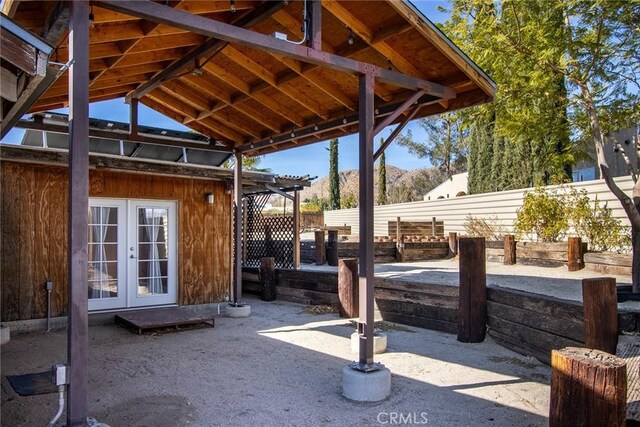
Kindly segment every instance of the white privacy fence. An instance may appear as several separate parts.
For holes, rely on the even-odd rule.
[[[491,217],[496,219],[504,228],[505,232],[512,233],[517,209],[521,207],[525,191],[534,191],[530,188],[443,199],[377,206],[374,209],[374,235],[379,236],[386,236],[388,232],[388,221],[396,221],[398,216],[404,221],[430,221],[434,216],[439,221],[444,221],[445,234],[451,232],[465,233],[464,224],[469,216],[487,219]],[[603,180],[595,180],[568,184],[563,185],[567,188],[585,189],[592,200],[599,200],[602,207],[606,202],[608,207],[612,209],[614,215],[624,225],[628,226],[629,222],[619,202],[609,190]],[[324,221],[327,226],[351,226],[352,234],[359,234],[358,208],[324,211]],[[622,177],[614,179],[622,190],[631,195],[634,181],[629,177]],[[548,190],[559,189],[561,186],[547,186]]]

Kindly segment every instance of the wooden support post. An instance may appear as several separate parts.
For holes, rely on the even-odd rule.
[[[339,305],[339,313],[340,317],[353,318],[359,316],[359,301],[358,278],[358,259],[352,258],[347,259],[340,259],[338,269],[338,283]]]
[[[243,246],[241,230],[241,225],[243,218],[242,182],[242,154],[236,152],[235,157],[234,180],[234,203],[235,207],[234,230],[234,270],[233,283],[234,287],[233,298],[233,303],[239,303],[242,296],[242,258]]]
[[[403,262],[404,248],[404,236],[401,230],[401,217],[397,217],[396,226],[396,262]]]
[[[398,262],[402,262],[405,260],[404,259],[405,238],[404,234],[398,234],[396,245],[396,261]]]
[[[326,256],[327,262],[329,266],[338,266],[338,230],[328,230],[328,240],[326,246],[326,250],[327,254]]]
[[[324,265],[326,261],[325,235],[324,231],[318,229],[315,233],[315,259],[316,265]]]
[[[432,223],[431,227],[432,231],[432,236],[436,237],[436,217],[432,217]]]
[[[613,278],[599,278],[583,279],[582,284],[585,336],[585,347],[599,350],[607,352],[611,354],[615,354],[618,340],[618,320],[617,299],[616,280]]]
[[[459,243],[459,273],[460,277],[459,292],[458,337],[458,341],[470,343],[482,342],[485,338],[486,330],[486,273],[485,238],[460,238]]]
[[[294,191],[293,208],[293,262],[293,267],[296,271],[300,266],[300,201],[299,190]]]
[[[137,98],[132,98],[130,101],[130,124],[129,135],[132,137],[136,137],[138,134],[139,108],[139,102]]]
[[[89,27],[88,23],[89,5],[88,0],[79,0],[70,3],[71,16],[69,38],[69,55],[74,61],[70,67],[69,76],[69,165],[68,270],[69,289],[68,304],[68,359],[67,426],[87,426],[88,404],[88,299],[87,287],[88,267],[88,207],[89,185],[89,118],[88,114],[89,96]]]
[[[320,51],[322,46],[321,40],[322,12],[321,0],[311,0],[308,4],[308,8],[309,22],[308,31],[309,35],[308,39],[308,46],[316,50]]]
[[[623,359],[597,350],[573,347],[569,347],[559,350],[552,350],[552,365],[549,427],[562,427],[569,426],[578,427],[597,426],[620,427],[626,425],[626,388],[626,365]]]
[[[449,235],[449,254],[451,257],[455,257],[458,253],[458,236],[456,232],[450,232]]]
[[[374,101],[374,94],[375,78],[373,73],[367,73],[359,76],[359,309],[358,330],[359,352],[359,364],[362,369],[371,366],[374,362],[374,236],[374,164],[373,159]]]
[[[514,235],[504,235],[504,259],[503,261],[504,265],[512,265],[516,264],[516,243]]]
[[[577,237],[568,237],[568,271],[577,271],[584,268],[584,263],[582,249],[582,245],[581,238]]]
[[[271,257],[264,257],[259,261],[261,262],[260,267],[261,295],[261,299],[264,301],[272,301],[276,299],[276,287],[275,264],[275,258]]]

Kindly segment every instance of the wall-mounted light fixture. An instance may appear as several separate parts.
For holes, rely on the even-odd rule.
[[[214,194],[212,193],[206,193],[205,196],[206,202],[209,204],[214,204]]]

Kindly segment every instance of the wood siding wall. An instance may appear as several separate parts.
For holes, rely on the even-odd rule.
[[[67,242],[68,200],[67,169],[63,167],[47,166],[9,162],[3,162],[0,166],[1,178],[1,219],[0,268],[2,321],[42,318],[46,316],[46,294],[44,283],[48,279],[53,281],[52,304],[52,316],[66,315],[67,289]],[[167,177],[91,169],[90,174],[90,197],[169,200],[178,202],[178,302],[182,305],[219,302],[228,294],[231,268],[230,240],[231,200],[223,182],[192,178]],[[214,205],[205,203],[205,193],[214,193]]]

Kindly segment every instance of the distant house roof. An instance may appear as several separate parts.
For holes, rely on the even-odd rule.
[[[468,195],[468,172],[458,174],[453,175],[448,179],[432,190],[425,194],[423,200],[432,200],[450,198]]]

